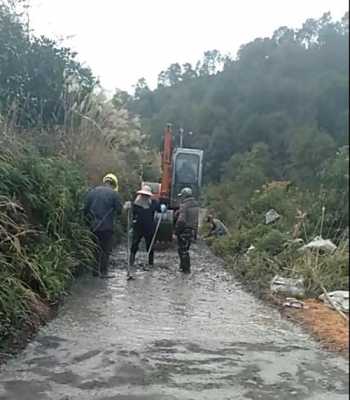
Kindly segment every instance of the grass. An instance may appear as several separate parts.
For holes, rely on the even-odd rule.
[[[42,157],[35,149],[0,136],[1,147],[6,149],[0,156],[0,325],[0,341],[5,339],[10,335],[30,316],[33,302],[38,300],[47,303],[55,302],[64,292],[76,273],[81,269],[88,269],[94,259],[94,245],[90,232],[86,227],[81,212],[82,197],[86,189],[87,184],[83,175],[76,164],[63,158],[53,157]]]
[[[349,251],[346,233],[348,224],[347,217],[347,207],[343,206],[347,191],[338,191],[335,198],[332,189],[327,193],[327,197],[322,196],[295,188],[287,192],[283,187],[272,188],[255,191],[252,197],[241,210],[232,210],[244,222],[230,225],[231,235],[223,238],[209,240],[209,244],[216,254],[226,259],[228,264],[239,279],[244,282],[256,293],[261,294],[269,290],[271,280],[277,274],[286,277],[303,277],[307,297],[318,297],[322,292],[322,285],[328,291],[349,289]],[[294,239],[299,239],[306,243],[319,234],[337,244],[337,250],[332,254],[315,251],[299,252],[300,244],[296,243]],[[264,213],[271,208],[276,209],[282,217],[276,223],[269,225],[264,224]],[[247,255],[247,250],[252,245],[256,248]],[[322,204],[327,203],[327,208]]]

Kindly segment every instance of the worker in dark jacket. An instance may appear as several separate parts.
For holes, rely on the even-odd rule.
[[[90,227],[96,238],[97,250],[97,263],[93,271],[93,275],[95,276],[108,277],[108,267],[109,257],[112,249],[113,241],[113,222],[116,215],[120,215],[122,210],[121,202],[118,193],[118,180],[116,176],[112,174],[108,174],[103,179],[103,184],[92,189],[87,193],[84,206],[84,212],[89,221]]]
[[[178,251],[180,259],[180,268],[184,273],[189,273],[191,269],[190,257],[189,250],[196,231],[198,226],[198,219],[199,207],[197,202],[192,195],[192,189],[187,187],[182,189],[179,195],[181,201],[175,226],[175,232],[178,242]]]
[[[137,192],[137,196],[132,206],[133,224],[132,244],[130,251],[130,266],[134,265],[137,251],[139,247],[140,242],[144,237],[146,245],[146,248],[149,253],[148,260],[149,267],[154,265],[154,250],[150,248],[155,231],[156,224],[155,223],[155,215],[156,211],[166,212],[165,205],[161,205],[158,201],[152,198],[153,195],[150,187],[146,185]]]

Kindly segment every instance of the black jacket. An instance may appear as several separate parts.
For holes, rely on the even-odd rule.
[[[84,210],[85,215],[90,219],[91,228],[93,232],[104,231],[113,231],[113,221],[116,215],[120,215],[122,211],[122,205],[118,194],[113,189],[108,186],[102,185],[104,186],[98,186],[90,190],[87,194],[85,199]]]
[[[160,203],[156,200],[152,200],[149,208],[144,208],[134,203],[133,206],[133,229],[146,234],[153,234],[155,229],[155,223],[154,216],[156,211],[160,213]]]

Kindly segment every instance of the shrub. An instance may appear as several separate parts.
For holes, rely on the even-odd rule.
[[[30,311],[30,301],[37,296],[48,302],[54,301],[64,292],[75,273],[81,268],[88,268],[94,256],[94,244],[90,233],[87,229],[80,211],[83,194],[86,188],[86,181],[75,164],[64,159],[54,158],[43,158],[32,148],[5,142],[3,138],[1,143],[7,149],[0,157],[0,237],[0,307],[1,337],[5,336],[25,318]]]

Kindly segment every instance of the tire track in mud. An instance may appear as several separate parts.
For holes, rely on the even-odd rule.
[[[69,297],[55,320],[42,329],[37,337],[24,352],[7,364],[0,375],[0,400],[126,400],[209,399],[213,400],[244,399],[279,399],[342,400],[348,398],[348,367],[345,359],[334,354],[324,352],[300,329],[280,317],[279,313],[244,291],[231,275],[224,270],[222,261],[211,254],[204,245],[196,243],[192,250],[193,272],[190,276],[179,273],[177,256],[174,249],[157,253],[155,270],[144,272],[140,270],[135,281],[126,282],[125,262],[126,254],[124,249],[116,249],[112,261],[116,276],[108,281],[85,277],[75,284]]]

